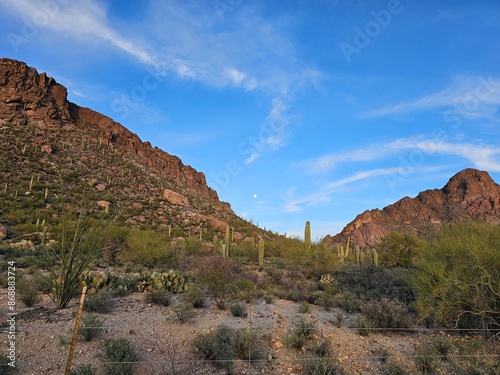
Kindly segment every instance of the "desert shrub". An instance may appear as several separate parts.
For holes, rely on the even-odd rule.
[[[197,285],[195,284],[189,284],[187,288],[187,290],[184,294],[182,298],[184,302],[186,302],[190,304],[195,308],[204,308],[206,305],[206,301],[205,296],[202,289]]]
[[[264,354],[260,344],[255,330],[247,329],[239,329],[234,331],[234,336],[232,342],[232,346],[236,357],[241,360],[258,360],[264,358]]]
[[[354,319],[353,323],[358,333],[362,336],[368,336],[371,332],[373,328],[373,326],[371,322],[363,316],[361,315]]]
[[[376,267],[372,265],[359,268],[352,264],[346,264],[335,276],[337,283],[339,289],[345,292],[349,292],[355,295],[356,297],[367,301],[372,300],[379,300],[384,297],[393,300],[397,300],[409,305],[414,299],[414,293],[410,281],[411,270],[403,268],[394,268]]]
[[[299,318],[296,322],[293,330],[284,337],[284,342],[289,346],[296,349],[302,349],[307,342],[311,339],[315,331],[315,322],[303,318]]]
[[[117,256],[120,261],[125,263],[130,262],[143,265],[152,268],[157,267],[176,268],[178,264],[178,258],[181,254],[175,249],[171,249],[171,243],[168,234],[162,231],[156,231],[152,229],[141,229],[133,228],[126,237],[126,246]]]
[[[349,313],[353,313],[360,312],[361,308],[361,301],[353,294],[349,292],[344,292],[336,295],[333,301],[334,305],[344,310]]]
[[[86,297],[84,304],[84,309],[85,311],[101,313],[103,314],[111,312],[113,308],[114,304],[113,296],[111,292],[107,289],[102,289],[97,291],[97,292]]]
[[[308,358],[302,361],[302,365],[305,375],[334,375],[345,374],[340,364],[337,360],[330,358]]]
[[[17,283],[17,287],[19,291],[20,295],[20,299],[23,304],[27,307],[31,307],[40,301],[41,297],[37,290],[37,287],[33,279],[28,281],[24,279],[20,279]]]
[[[434,347],[430,345],[424,343],[416,346],[415,351],[414,361],[417,366],[422,373],[427,374],[432,374],[436,372],[437,366],[436,360],[439,356]]]
[[[420,254],[425,244],[425,242],[419,238],[413,233],[406,233],[392,232],[382,238],[380,242],[376,247],[380,257],[380,264],[389,267],[403,267],[405,268],[414,267],[418,254]]]
[[[229,309],[232,315],[236,317],[246,317],[247,315],[247,311],[246,306],[244,303],[240,302],[237,302],[230,305]]]
[[[88,364],[79,364],[76,369],[72,369],[70,372],[70,375],[96,375],[97,373],[97,371],[92,365]]]
[[[391,329],[392,328],[410,328],[413,324],[413,319],[409,314],[406,307],[402,304],[384,298],[380,301],[370,301],[363,304],[361,308],[362,314],[368,319],[372,326],[380,329],[387,328]]]
[[[176,316],[179,322],[182,324],[190,322],[193,319],[195,315],[194,309],[192,304],[185,302],[182,301],[174,305],[172,309]]]
[[[17,368],[9,365],[11,362],[7,355],[2,352],[0,352],[0,374],[13,374],[17,372]]]
[[[496,225],[491,225],[476,223],[461,223],[447,226],[438,234],[437,238],[426,246],[418,261],[418,273],[412,278],[412,282],[417,292],[417,308],[420,319],[442,324],[448,327],[455,327],[467,329],[485,329],[497,333],[500,329],[500,293],[500,258],[498,254],[498,247],[500,243],[500,227]]]
[[[298,308],[298,312],[302,314],[305,314],[309,312],[310,310],[310,304],[307,302],[301,302]]]
[[[414,372],[405,365],[404,365],[393,358],[389,358],[384,364],[382,367],[383,369],[383,374],[388,375],[410,375],[414,373]]]
[[[81,325],[79,328],[78,333],[84,340],[88,342],[100,336],[102,332],[102,321],[93,315],[88,315],[81,318]]]
[[[441,336],[436,336],[431,338],[431,345],[440,356],[442,360],[446,360],[452,348],[452,344],[449,339],[446,338]]]
[[[154,289],[147,293],[145,298],[146,302],[151,303],[153,303],[162,306],[169,306],[171,303],[171,298],[172,294],[168,291],[165,289],[162,288],[158,289]]]
[[[232,359],[235,357],[234,350],[232,346],[233,332],[229,327],[223,325],[218,327],[216,331],[197,335],[194,340],[194,345],[204,358],[212,362],[215,366],[224,368],[228,371],[232,371],[233,365]]]
[[[315,356],[323,358],[329,358],[333,356],[333,352],[330,340],[323,336],[322,336],[312,342],[307,348],[307,350],[314,354]]]
[[[138,361],[139,357],[135,352],[129,341],[125,339],[106,339],[103,344],[103,348],[105,353],[106,363],[105,375],[134,375],[134,363]]]
[[[339,328],[343,325],[345,317],[343,312],[341,311],[336,311],[333,316],[333,322],[337,328]]]
[[[215,301],[216,305],[219,309],[225,309],[228,303],[235,298],[238,292],[237,284],[238,280],[238,274],[240,270],[240,266],[234,262],[231,258],[219,256],[215,257],[204,258],[198,266],[198,270],[197,274],[200,284],[204,285],[204,286]]]

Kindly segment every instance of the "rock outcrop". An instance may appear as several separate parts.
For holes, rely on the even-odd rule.
[[[138,136],[110,118],[87,108],[81,107],[67,100],[67,89],[52,78],[43,73],[39,74],[36,70],[19,61],[3,58],[0,62],[0,123],[9,123],[16,126],[36,125],[42,127],[51,127],[67,129],[78,129],[83,131],[109,147],[113,147],[122,152],[138,156],[147,167],[170,179],[180,187],[191,191],[198,195],[208,199],[215,203],[220,202],[217,193],[207,185],[205,175],[191,167],[184,165],[180,159],[163,151],[156,147],[153,148],[149,142],[142,142]],[[45,147],[44,152],[53,152]]]
[[[429,238],[444,223],[474,219],[481,219],[491,222],[500,223],[500,185],[494,182],[488,173],[474,169],[466,169],[453,176],[443,188],[423,191],[414,198],[406,197],[393,204],[386,207],[381,210],[377,209],[366,211],[359,215],[338,234],[334,236],[326,236],[322,242],[327,245],[332,245],[346,242],[347,238],[351,237],[351,244],[363,247],[370,246],[380,241],[383,236],[393,231],[406,232],[413,232],[424,238]]]

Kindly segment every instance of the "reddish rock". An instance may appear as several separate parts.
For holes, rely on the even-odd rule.
[[[333,245],[346,242],[349,236],[353,246],[358,245],[362,247],[371,246],[380,241],[381,238],[392,231],[407,232],[412,232],[424,238],[429,238],[440,228],[442,223],[475,219],[483,219],[490,222],[500,223],[500,185],[494,182],[487,172],[471,169],[466,169],[453,176],[443,188],[423,191],[414,198],[405,197],[381,210],[377,209],[366,211],[359,215],[338,234],[334,236],[326,236],[322,242],[326,245]]]
[[[188,206],[189,202],[187,198],[180,194],[171,190],[167,189],[165,189],[162,194],[162,198],[168,202],[172,205],[184,206]]]

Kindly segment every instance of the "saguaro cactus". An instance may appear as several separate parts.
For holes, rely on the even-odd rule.
[[[217,253],[218,247],[218,239],[217,235],[214,235],[213,239],[214,255],[218,254]]]
[[[229,224],[227,227],[226,225],[225,242],[226,250],[227,254],[226,254],[227,256],[229,252],[230,242],[230,229]]]
[[[378,253],[375,248],[374,250],[373,248],[372,253],[372,257],[373,263],[377,268],[379,264],[378,257]]]
[[[360,267],[361,269],[361,251],[359,246],[357,244],[355,248],[356,259],[356,263],[359,269]]]
[[[305,232],[304,239],[306,251],[310,251],[311,249],[311,233],[310,222],[308,221],[306,221],[305,228]]]
[[[346,245],[345,254],[345,258],[347,258],[349,254],[350,248],[350,237],[348,237]]]
[[[265,248],[264,239],[260,239],[259,242],[259,267],[262,267],[264,262],[264,254]]]

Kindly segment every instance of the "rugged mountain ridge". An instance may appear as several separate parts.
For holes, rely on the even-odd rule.
[[[443,188],[428,190],[419,193],[415,198],[405,197],[381,210],[377,209],[367,210],[356,217],[352,222],[348,223],[340,233],[334,236],[327,235],[322,242],[326,245],[332,245],[346,242],[349,236],[352,243],[361,247],[371,246],[380,241],[383,236],[393,231],[404,232],[413,232],[419,236],[426,238],[430,237],[443,223],[475,219],[481,219],[500,224],[500,185],[494,182],[487,172],[474,169],[465,169],[453,176]]]
[[[220,203],[216,191],[207,186],[205,175],[190,166],[184,165],[179,158],[157,148],[153,148],[149,142],[142,142],[139,137],[111,118],[87,108],[81,107],[67,100],[67,89],[45,73],[39,74],[35,68],[29,67],[26,63],[2,57],[0,61],[0,122],[7,123],[18,126],[34,125],[44,127],[70,130],[78,129],[97,138],[102,143],[126,153],[136,155],[150,168],[160,174],[173,180],[178,186],[210,200],[215,203]],[[229,209],[227,202],[225,206]]]

